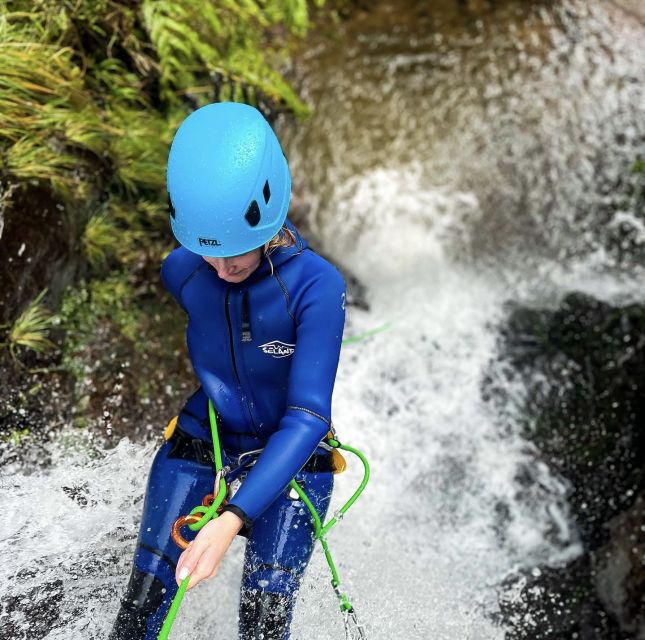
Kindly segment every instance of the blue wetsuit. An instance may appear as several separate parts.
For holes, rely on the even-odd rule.
[[[242,476],[242,483],[225,508],[239,515],[245,523],[242,534],[247,537],[240,602],[240,638],[287,639],[295,594],[313,548],[313,528],[307,508],[290,491],[288,485],[293,476],[305,489],[322,518],[327,510],[333,484],[329,452],[318,446],[331,427],[331,399],[341,345],[345,312],[345,286],[340,273],[329,263],[309,248],[288,219],[286,224],[296,237],[296,246],[278,248],[244,281],[234,284],[223,281],[204,259],[180,246],[162,262],[161,281],[188,315],[187,343],[193,367],[201,385],[188,400],[179,415],[177,432],[157,453],[150,474],[132,576],[111,639],[155,639],[177,587],[173,574],[180,551],[170,537],[170,528],[176,517],[189,513],[213,487],[212,444],[207,409],[208,397],[217,409],[225,465],[235,466],[240,453],[263,448],[256,461]]]

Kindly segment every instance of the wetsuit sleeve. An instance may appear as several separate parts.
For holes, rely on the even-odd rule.
[[[185,259],[182,255],[182,250],[179,248],[174,250],[163,260],[160,271],[161,282],[166,289],[175,299],[185,312],[186,310],[181,298],[181,289],[186,277],[186,272]]]
[[[345,285],[338,271],[327,263],[327,268],[311,282],[301,296],[295,312],[296,328],[296,343],[289,376],[286,411],[277,429],[269,438],[265,447],[240,488],[230,502],[231,510],[240,515],[238,508],[246,517],[246,524],[258,517],[280,494],[313,453],[321,439],[325,437],[331,425],[331,398],[339,359],[345,316]]]

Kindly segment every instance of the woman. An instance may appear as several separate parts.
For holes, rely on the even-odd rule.
[[[131,577],[111,636],[114,640],[155,639],[179,583],[190,574],[189,589],[204,578],[213,576],[235,535],[247,537],[240,597],[239,627],[240,639],[288,639],[295,595],[313,549],[313,528],[308,511],[288,485],[294,475],[324,519],[333,488],[331,454],[319,444],[331,428],[331,399],[344,326],[345,290],[343,279],[332,265],[313,252],[286,217],[291,194],[291,178],[288,165],[274,132],[256,108],[236,103],[215,103],[197,110],[184,121],[174,137],[168,160],[167,176],[172,231],[181,245],[162,262],[161,275],[164,285],[187,314],[187,346],[200,385],[179,413],[177,427],[156,455],[149,478],[141,527]],[[206,524],[183,554],[171,538],[171,526],[178,517],[189,513],[213,488],[212,444],[208,416],[209,398],[217,410],[225,466],[236,467],[241,456],[250,463],[239,482],[230,483],[228,501],[219,517]]]

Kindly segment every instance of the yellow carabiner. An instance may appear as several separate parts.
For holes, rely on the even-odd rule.
[[[174,416],[169,422],[163,433],[164,440],[169,440],[172,436],[174,432],[177,425],[178,416]]]

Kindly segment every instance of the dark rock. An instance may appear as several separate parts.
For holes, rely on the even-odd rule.
[[[566,638],[623,639],[642,629],[645,610],[643,595],[643,510],[636,501],[645,488],[645,305],[614,306],[581,294],[569,294],[556,310],[533,309],[517,306],[511,309],[507,324],[502,331],[501,360],[493,370],[504,373],[485,382],[484,395],[511,421],[521,419],[524,436],[534,442],[553,471],[566,478],[572,487],[568,498],[585,553],[567,566],[516,577],[527,581],[514,605],[501,601],[502,608],[513,629],[508,638]],[[519,381],[527,393],[521,400],[510,396],[507,390]],[[517,617],[517,607],[524,607],[525,615]],[[537,621],[537,626],[527,625],[526,620]]]
[[[517,308],[511,314],[507,328],[503,330],[504,347],[508,360],[527,388],[527,397],[525,409],[526,435],[538,445],[548,463],[570,481],[575,489],[569,499],[575,513],[579,514],[578,525],[587,547],[595,548],[607,541],[607,533],[600,525],[630,506],[645,480],[645,432],[642,428],[645,418],[645,307],[636,304],[624,307],[615,307],[580,294],[572,294],[566,297],[557,311]]]
[[[635,634],[639,638],[645,638],[645,491],[643,491],[629,509],[615,517],[606,525],[609,530],[610,541],[593,554],[596,589],[604,605],[620,622],[622,627]]]
[[[622,630],[616,620],[608,614],[596,592],[589,566],[589,557],[584,554],[563,568],[553,568],[545,567],[520,573],[511,577],[500,586],[500,598],[501,622],[507,627],[506,640],[632,640],[633,636],[628,632]]]
[[[47,190],[32,186],[28,189],[16,189],[13,193],[10,205],[3,208],[2,217],[4,223],[0,228],[0,325],[12,321],[19,315],[20,311],[46,287],[49,291],[48,299],[55,307],[64,289],[73,282],[83,259],[75,247],[74,233],[66,222],[63,212]]]

